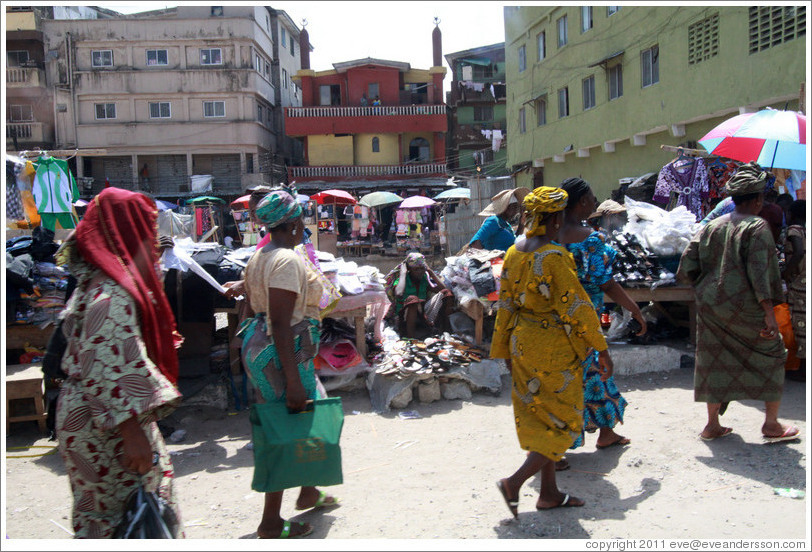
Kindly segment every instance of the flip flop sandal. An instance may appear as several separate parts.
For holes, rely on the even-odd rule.
[[[340,499],[335,497],[331,497],[328,493],[322,490],[319,490],[319,496],[317,500],[313,506],[303,508],[298,506],[294,508],[299,511],[331,508],[339,505]],[[332,498],[332,502],[327,502],[327,498]]]
[[[502,479],[496,482],[497,487],[502,495],[506,504],[514,518],[518,519],[518,499],[512,500],[508,498],[506,489]]]
[[[540,511],[542,510],[546,510],[563,507],[581,507],[585,504],[580,504],[570,503],[570,494],[565,494],[564,499],[557,505],[549,507],[540,507],[536,506],[536,509]]]
[[[788,426],[785,430],[780,436],[771,437],[764,435],[763,436],[765,443],[774,443],[786,441],[795,440],[800,438],[800,430],[795,426]]]
[[[613,442],[608,445],[596,445],[596,449],[605,449],[616,446],[625,446],[630,444],[631,440],[626,437],[621,437],[619,439]]]
[[[704,441],[710,441],[730,435],[733,431],[734,430],[730,427],[725,427],[720,435],[713,437],[707,437],[703,436],[700,432],[699,437]]]
[[[313,528],[311,525],[299,522],[294,522],[297,526],[302,527],[307,527],[301,533],[291,534],[291,529],[293,525],[290,521],[284,520],[283,528],[279,536],[275,538],[282,539],[286,539],[299,538],[304,537],[309,535],[313,532]]]

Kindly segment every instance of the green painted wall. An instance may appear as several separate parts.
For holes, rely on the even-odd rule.
[[[493,119],[487,121],[477,120],[474,117],[474,106],[460,106],[456,108],[457,119],[457,123],[462,125],[467,124],[501,122],[503,129],[507,119],[506,115],[507,109],[506,104],[501,104],[495,103],[493,106]]]
[[[607,197],[610,190],[618,187],[618,179],[657,171],[675,155],[660,149],[661,144],[675,145],[700,139],[710,128],[743,110],[754,111],[766,106],[797,109],[800,86],[805,79],[807,61],[805,37],[796,38],[751,54],[749,50],[749,15],[747,6],[680,7],[676,6],[625,6],[609,17],[605,6],[593,6],[593,29],[580,33],[580,6],[505,7],[507,97],[508,166],[543,162],[544,184],[553,185],[570,176],[579,175],[592,183],[599,198]],[[698,63],[689,65],[689,27],[706,20],[718,13],[718,54]],[[623,96],[608,100],[608,73],[601,65],[590,66],[621,50],[623,54],[609,63],[623,63]],[[659,49],[659,82],[645,88],[641,86],[641,52],[656,45]],[[595,78],[596,107],[583,110],[582,80],[592,74]],[[537,126],[532,100],[547,93],[547,125]],[[558,119],[557,90],[568,86],[570,116]],[[565,14],[568,20],[568,45],[558,49],[556,21]],[[536,52],[536,35],[546,31],[547,57],[538,62]],[[518,47],[526,46],[527,69],[518,73]],[[532,169],[517,174],[518,183],[531,187]],[[525,104],[527,132],[519,133],[519,110]],[[645,136],[645,146],[632,146],[634,135]],[[614,153],[602,151],[605,142],[614,142]],[[564,163],[553,162],[554,155],[564,155]],[[589,157],[577,157],[578,149],[589,152]],[[572,144],[573,151],[565,154],[563,149]],[[686,134],[679,135],[681,125]]]

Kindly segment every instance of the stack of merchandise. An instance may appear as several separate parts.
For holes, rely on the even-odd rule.
[[[442,375],[455,366],[468,366],[473,362],[480,362],[483,357],[483,352],[477,348],[467,343],[462,337],[444,332],[443,336],[426,338],[424,341],[407,339],[401,339],[387,344],[384,351],[374,358],[375,372],[381,375],[401,379],[417,376],[421,378],[430,378],[436,375]]]
[[[674,272],[662,265],[659,258],[644,247],[640,241],[634,234],[616,232],[607,236],[607,243],[614,248],[617,252],[613,267],[614,271],[614,279],[624,287],[654,287],[676,283]]]
[[[51,323],[56,324],[60,312],[65,308],[65,297],[68,286],[68,272],[62,268],[48,262],[35,262],[32,272],[32,277],[34,281],[34,295],[28,297],[28,304],[30,308],[30,316],[28,323],[45,326]]]
[[[500,250],[469,250],[462,255],[446,258],[446,266],[440,274],[447,288],[453,290],[457,302],[464,308],[473,301],[480,301],[488,310],[492,307],[494,302],[498,300],[500,278],[504,252]]]

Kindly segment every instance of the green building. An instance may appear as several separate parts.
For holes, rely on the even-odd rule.
[[[806,7],[799,6],[552,6],[504,7],[507,96],[508,167],[516,173],[517,186],[556,185],[569,176],[579,176],[590,182],[600,201],[619,186],[619,180],[658,171],[676,155],[661,145],[702,148],[695,143],[712,128],[731,116],[766,108],[802,110],[807,67],[805,21]]]
[[[507,119],[506,111],[505,55],[504,42],[449,54],[445,56],[452,73],[451,89],[447,96],[449,127],[447,138],[447,161],[450,172],[461,177],[476,175],[478,171],[483,176],[504,176],[509,174],[506,166],[507,152],[505,131]]]

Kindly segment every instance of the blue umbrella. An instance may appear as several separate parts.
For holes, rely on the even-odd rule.
[[[158,208],[159,211],[163,211],[177,209],[178,205],[161,200],[156,200],[156,204]]]
[[[446,190],[440,193],[434,197],[435,200],[448,199],[470,199],[470,188],[459,187]]]

